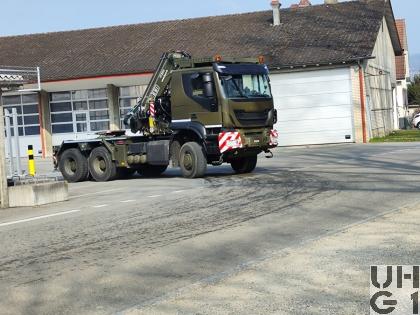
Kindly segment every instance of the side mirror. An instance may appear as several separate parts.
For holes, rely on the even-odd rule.
[[[202,75],[204,90],[204,96],[208,98],[213,98],[215,97],[214,88],[214,82],[213,75],[210,73],[206,73]]]

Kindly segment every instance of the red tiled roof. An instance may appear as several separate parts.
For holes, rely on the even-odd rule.
[[[398,33],[402,48],[406,51],[408,50],[408,47],[406,31],[406,24],[404,19],[399,19],[397,20],[396,21],[396,25]],[[396,56],[396,75],[398,80],[404,80],[406,77],[406,73],[407,73],[405,56],[403,55],[401,56]]]
[[[303,65],[332,64],[353,61],[371,56],[384,15],[388,24],[395,53],[401,53],[401,49],[390,2],[381,0],[344,1],[334,5],[314,5],[297,9],[281,9],[281,26],[273,27],[272,11],[255,12],[251,13],[180,20],[62,32],[18,36],[0,37],[0,65],[27,66],[41,66],[42,81],[73,79],[100,76],[150,72],[154,70],[163,51],[184,50],[197,57],[211,56],[216,54],[241,57],[264,55],[270,68],[278,68]]]
[[[401,44],[403,49],[406,50],[408,49],[407,37],[406,30],[406,23],[405,19],[397,19],[396,22],[397,29]]]

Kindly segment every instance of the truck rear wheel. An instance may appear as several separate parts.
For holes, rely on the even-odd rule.
[[[95,181],[100,182],[110,181],[115,179],[117,175],[117,169],[116,165],[112,160],[111,154],[109,152],[105,147],[96,147],[91,153],[88,160],[90,173]]]
[[[195,142],[186,142],[181,148],[179,157],[179,161],[181,170],[183,177],[188,178],[199,178],[204,176],[206,172],[207,166],[207,160],[203,151],[202,146]]]
[[[145,177],[155,177],[159,176],[166,171],[166,170],[168,166],[166,165],[143,165],[137,170],[139,174]]]
[[[255,154],[255,156],[239,158],[232,160],[231,165],[234,171],[238,174],[250,173],[254,170],[257,164],[257,157]]]
[[[89,177],[88,164],[86,157],[81,153],[79,149],[75,148],[71,148],[64,151],[59,160],[59,168],[65,180],[72,183],[85,181]]]

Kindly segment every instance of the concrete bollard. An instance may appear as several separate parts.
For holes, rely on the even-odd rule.
[[[68,200],[68,186],[67,182],[63,181],[54,182],[27,184],[8,187],[9,199],[9,207],[31,207],[60,202]]]
[[[33,145],[28,145],[28,152],[27,150],[28,157],[28,174],[33,177],[34,177],[36,173],[34,157],[33,150]]]

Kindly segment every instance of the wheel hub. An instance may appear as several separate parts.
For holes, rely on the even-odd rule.
[[[67,172],[69,174],[73,174],[77,171],[77,167],[76,162],[75,160],[68,158],[65,164],[66,173]]]
[[[102,171],[105,171],[106,167],[105,161],[104,160],[100,160],[99,162],[99,166]]]
[[[191,155],[188,151],[187,153],[185,153],[183,160],[183,164],[185,168],[185,169],[190,170],[192,169],[193,164],[193,160]]]
[[[95,159],[94,166],[96,173],[104,173],[106,170],[106,165],[105,160],[99,157],[98,157]]]

